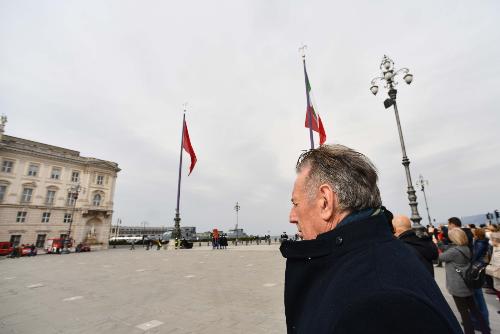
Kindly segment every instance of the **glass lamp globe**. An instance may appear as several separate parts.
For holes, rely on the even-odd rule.
[[[411,83],[413,79],[413,75],[409,73],[407,74],[403,77],[403,78],[408,85],[411,84]]]

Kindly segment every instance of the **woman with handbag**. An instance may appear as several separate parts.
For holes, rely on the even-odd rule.
[[[471,253],[468,244],[468,238],[464,231],[459,228],[454,228],[448,231],[449,239],[455,246],[448,249],[439,255],[439,259],[445,263],[446,281],[446,286],[448,291],[452,296],[455,302],[457,308],[461,316],[465,334],[474,334],[474,330],[471,319],[472,313],[479,323],[481,333],[491,333],[473,298],[473,292],[465,283],[463,275],[470,265],[471,259]]]

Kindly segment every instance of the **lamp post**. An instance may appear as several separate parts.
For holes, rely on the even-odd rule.
[[[69,223],[68,229],[64,243],[64,247],[62,253],[66,254],[70,254],[69,248],[68,246],[71,239],[71,231],[76,209],[76,205],[79,194],[81,190],[81,188],[80,184],[76,184],[78,185],[72,186],[69,190],[69,195],[68,199],[70,199],[71,200],[73,205],[71,217]]]
[[[425,191],[425,186],[429,184],[427,180],[426,181],[420,173],[419,178],[416,185],[421,187],[421,190],[424,196],[424,200],[428,217],[429,225],[433,225],[429,211],[428,204]]]
[[[115,229],[115,238],[113,246],[113,248],[116,248],[117,239],[119,226],[120,226],[122,221],[120,220],[122,219],[118,218],[117,223]]]
[[[236,225],[235,229],[236,235],[235,245],[237,246],[238,240],[239,231],[238,230],[238,213],[241,207],[240,206],[238,202],[236,202],[234,209],[236,212]]]
[[[141,221],[142,231],[142,239],[143,249],[144,247],[145,235],[145,231],[146,225],[147,225],[149,224],[145,221],[143,221],[142,223]]]
[[[382,76],[372,79],[370,90],[375,96],[378,91],[377,81],[381,81],[388,90],[389,97],[383,102],[386,109],[393,105],[395,114],[399,135],[403,158],[402,163],[405,169],[408,188],[407,190],[409,202],[412,213],[411,218],[414,228],[418,228],[422,227],[420,223],[421,218],[418,212],[418,206],[416,192],[413,186],[409,167],[410,161],[407,156],[398,111],[396,101],[397,91],[394,87],[399,83],[395,79],[395,77],[400,74],[404,74],[403,79],[409,86],[413,79],[413,75],[409,73],[409,69],[405,68],[397,70],[394,69],[394,62],[388,57],[385,54],[380,65],[380,69],[382,72]]]

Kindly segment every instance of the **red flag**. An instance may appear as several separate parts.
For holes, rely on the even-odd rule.
[[[307,107],[305,125],[306,128],[310,128],[314,131],[318,132],[320,137],[320,146],[326,141],[326,133],[321,120],[320,116],[316,114],[313,104],[311,96],[310,97],[311,88],[306,70],[305,65],[305,60],[304,62],[304,70],[306,85]],[[312,127],[310,125],[310,118],[312,115]]]
[[[189,170],[189,174],[187,175],[190,175],[197,161],[197,158],[191,143],[189,135],[186,121],[184,121],[183,136],[183,147],[186,152],[190,155],[191,160],[191,164]]]

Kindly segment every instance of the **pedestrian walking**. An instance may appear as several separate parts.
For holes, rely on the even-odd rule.
[[[136,240],[132,239],[130,250],[135,250],[135,241]]]

